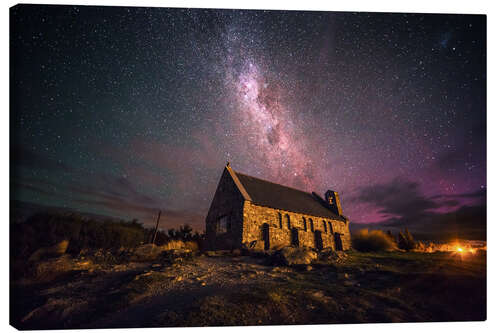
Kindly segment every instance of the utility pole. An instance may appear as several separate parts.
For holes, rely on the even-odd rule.
[[[154,244],[156,237],[158,229],[160,217],[161,215],[161,209],[158,214],[156,225],[155,231],[152,239],[152,244]]]

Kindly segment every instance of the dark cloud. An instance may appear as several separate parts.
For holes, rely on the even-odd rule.
[[[157,208],[152,208],[131,202],[118,199],[112,200],[105,200],[84,199],[80,200],[74,200],[79,203],[107,209],[116,212],[126,212],[126,216],[132,216],[139,219],[147,226],[153,226],[159,210],[162,212],[161,225],[162,229],[174,228],[179,225],[188,224],[197,230],[204,231],[204,221],[205,217],[200,215],[189,212]]]
[[[432,197],[433,199],[438,198],[468,198],[484,200],[486,199],[486,188],[482,188],[476,191],[463,193],[455,194],[438,195]]]
[[[363,187],[355,200],[373,205],[378,208],[380,213],[384,214],[388,217],[381,222],[368,225],[372,228],[390,229],[396,231],[406,228],[423,239],[447,240],[457,238],[486,240],[486,188],[478,191],[459,194],[442,195],[427,197],[421,193],[419,184],[401,179],[396,179],[389,183]],[[478,203],[474,205],[462,204],[461,199],[477,199]],[[364,228],[367,224],[353,223],[353,230]]]
[[[103,187],[108,193],[110,195],[120,198],[130,198],[133,202],[138,203],[149,206],[154,205],[158,205],[160,204],[159,200],[149,195],[144,194],[139,192],[129,179],[125,177],[102,176],[103,183]]]
[[[440,203],[442,206],[451,207],[459,206],[460,202],[457,200],[445,200]]]
[[[377,224],[377,228],[390,229],[397,231],[407,228],[421,239],[445,240],[460,239],[467,239],[486,240],[486,205],[479,205],[477,206],[462,206],[454,211],[444,213],[428,212],[421,214],[418,219],[404,218],[396,218],[389,221]]]
[[[55,183],[43,180],[31,178],[18,180],[14,180],[12,185],[18,190],[25,191],[30,191],[49,198],[53,200],[67,197],[66,193],[72,193],[71,202],[79,207],[85,206],[103,209],[110,215],[128,219],[133,218],[139,218],[147,225],[154,222],[152,218],[162,209],[163,218],[166,222],[165,227],[172,227],[181,224],[188,223],[199,230],[203,230],[203,225],[204,217],[199,214],[188,212],[171,210],[166,208],[167,203],[141,193],[137,189],[128,179],[121,177],[114,177],[107,175],[100,175],[96,177],[99,181],[94,184],[83,184],[79,182],[67,183]]]
[[[379,212],[392,217],[417,216],[428,210],[439,208],[441,205],[435,201],[425,197],[420,193],[419,184],[417,183],[398,178],[387,184],[380,184],[363,187],[359,191],[357,197],[353,200],[363,203],[369,203],[379,208]]]

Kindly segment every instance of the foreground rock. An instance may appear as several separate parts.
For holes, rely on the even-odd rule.
[[[274,264],[291,266],[296,265],[310,265],[313,261],[318,259],[318,256],[316,252],[310,249],[302,247],[291,247],[289,246],[274,252],[271,259]]]
[[[28,261],[37,261],[44,258],[61,256],[65,253],[67,249],[69,244],[69,240],[64,240],[52,246],[39,248],[39,249],[34,252],[29,258]]]
[[[322,250],[319,254],[318,259],[321,261],[326,262],[331,264],[335,264],[342,263],[346,261],[348,256],[345,252],[338,251],[334,251],[330,248],[329,248]]]

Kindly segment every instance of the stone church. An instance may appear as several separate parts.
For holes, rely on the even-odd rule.
[[[338,251],[349,249],[351,245],[349,226],[349,220],[343,216],[338,193],[330,190],[325,193],[325,200],[315,193],[310,193],[235,172],[228,163],[223,172],[206,218],[206,234],[208,247],[215,250],[222,249],[236,249],[244,247],[268,250],[287,246],[305,246],[319,249],[328,248]]]

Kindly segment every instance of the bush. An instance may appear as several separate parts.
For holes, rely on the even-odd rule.
[[[170,240],[165,244],[161,246],[162,249],[167,250],[190,250],[195,252],[199,250],[198,244],[194,241],[171,240]]]
[[[204,236],[196,231],[193,235],[193,229],[187,224],[180,226],[178,230],[171,228],[166,232],[162,230],[158,230],[155,240],[155,245],[160,246],[167,245],[171,243],[172,248],[175,248],[176,244],[191,244],[188,245],[191,250],[194,246],[196,250],[201,249],[203,244]],[[154,233],[154,229],[148,229],[146,239],[146,243],[148,243],[152,240]],[[193,242],[197,243],[194,245],[191,243]],[[178,242],[175,241],[180,241],[180,243]]]
[[[42,248],[46,250],[56,244],[65,243],[65,252],[75,254],[85,249],[117,250],[121,248],[133,248],[143,244],[147,244],[151,242],[155,229],[147,229],[135,220],[130,221],[106,220],[97,220],[84,217],[78,214],[69,213],[51,213],[45,212],[33,215],[22,223],[11,224],[11,237],[10,246],[12,258],[17,259],[28,258],[36,251]],[[201,247],[204,237],[197,232],[193,233],[193,229],[188,225],[183,225],[178,230],[172,229],[167,234],[159,229],[154,243],[158,246],[166,246],[170,249],[189,249],[197,252]]]
[[[373,230],[363,229],[357,233],[352,235],[352,247],[357,250],[361,252],[367,252],[386,251],[394,249],[396,245],[391,237],[386,233],[380,230]]]
[[[67,248],[67,252],[72,253],[77,253],[83,249],[117,249],[121,247],[134,247],[139,245],[144,241],[145,229],[139,224],[135,222],[115,221],[97,221],[83,218],[75,214],[59,214],[41,213],[32,216],[26,222],[13,225],[11,231],[11,253],[14,258],[27,258],[38,249],[53,246],[64,241],[68,241]]]
[[[416,243],[413,237],[406,227],[404,234],[401,231],[398,236],[398,248],[408,251],[413,250],[417,247]]]

